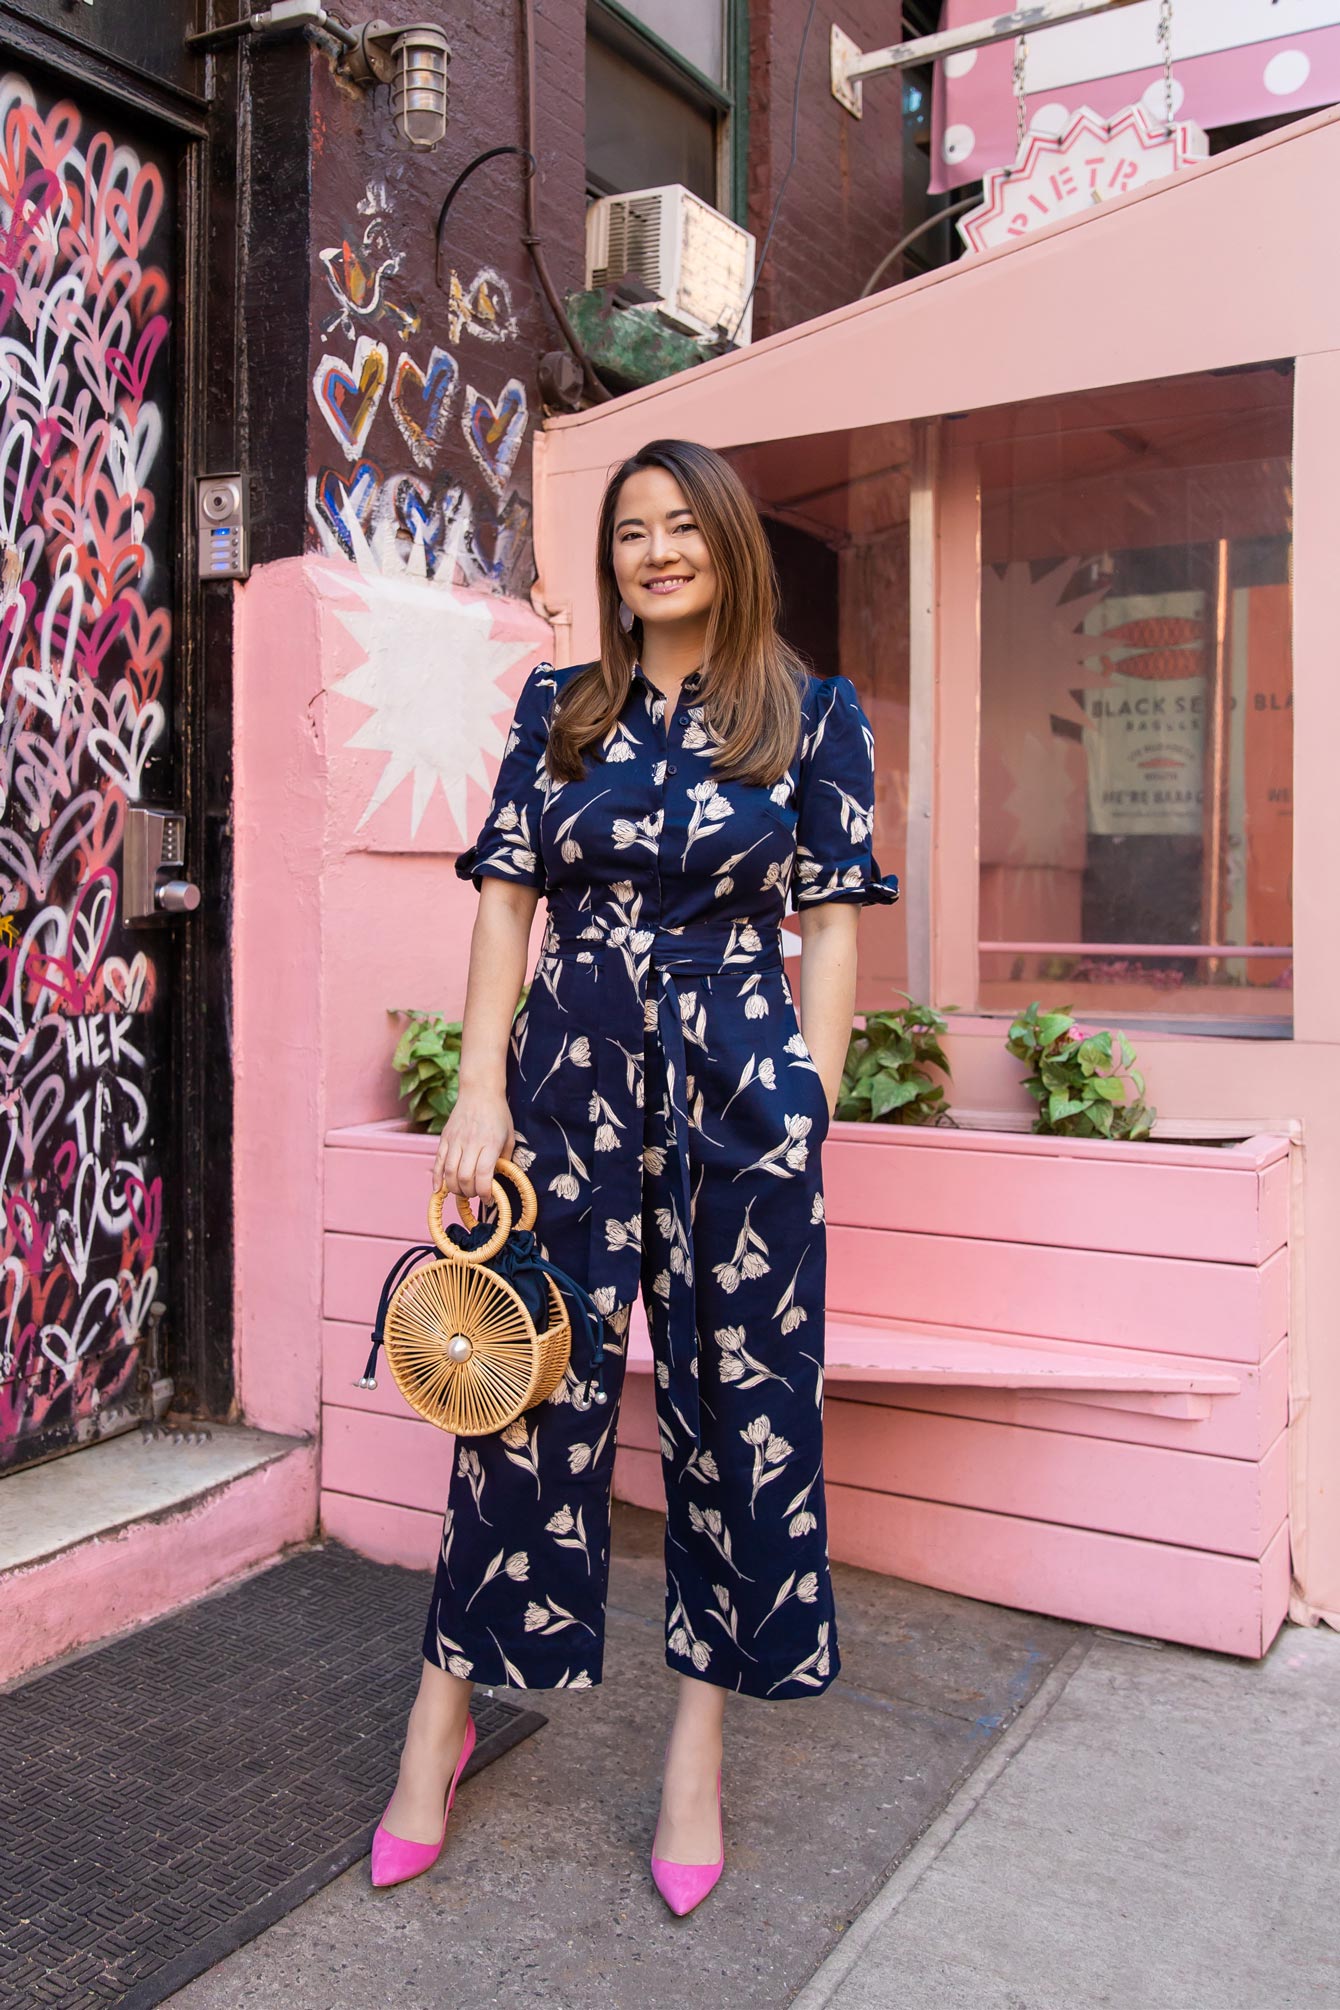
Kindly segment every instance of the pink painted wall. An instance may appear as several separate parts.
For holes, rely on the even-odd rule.
[[[387,1013],[402,1006],[459,1013],[475,894],[454,875],[453,859],[483,812],[517,691],[530,667],[552,651],[550,628],[523,603],[398,575],[385,577],[333,559],[307,556],[260,568],[238,592],[236,681],[235,1082],[236,1327],[239,1403],[247,1422],[278,1431],[315,1432],[320,1424],[322,1140],[330,1125],[394,1114],[398,1087],[389,1061],[399,1027]]]
[[[581,660],[596,636],[589,538],[609,466],[651,437],[676,434],[727,447],[884,424],[1281,358],[1296,358],[1294,443],[1295,1017],[1291,1041],[1143,1034],[1139,1045],[1154,1100],[1166,1116],[1256,1128],[1297,1126],[1303,1140],[1293,1194],[1294,1329],[1291,1341],[1290,1487],[1294,1617],[1340,1624],[1340,1490],[1329,1482],[1340,1458],[1340,1002],[1340,933],[1335,926],[1335,860],[1340,857],[1340,804],[1331,755],[1340,723],[1333,640],[1340,631],[1340,489],[1340,267],[1316,253],[1315,192],[1340,176],[1340,112],[1333,109],[1017,244],[865,299],[586,413],[552,418],[536,441],[538,593],[554,612],[559,661]],[[935,688],[929,888],[908,893],[928,903],[927,975],[933,999],[970,1004],[977,992],[978,520],[971,470],[958,458],[953,427],[945,429],[932,511],[933,574],[912,586],[931,595]],[[967,1109],[1019,1113],[1028,1108],[996,1020],[962,1018],[951,1036],[957,1102]]]
[[[284,1547],[310,1539],[314,1524],[318,1476],[315,1446],[302,1445],[168,1513],[133,1520],[106,1535],[78,1543],[30,1565],[8,1570],[4,1576],[5,1625],[0,1635],[0,1683],[18,1679],[60,1655],[149,1622],[274,1558]]]

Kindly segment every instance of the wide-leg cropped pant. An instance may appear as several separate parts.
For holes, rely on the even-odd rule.
[[[778,1699],[817,1694],[837,1675],[839,1660],[827,1549],[822,1460],[824,1225],[818,1147],[827,1121],[822,1089],[803,1048],[793,1055],[792,1101],[809,1113],[782,1178],[751,1168],[750,1086],[709,1079],[710,1055],[700,1056],[695,1087],[709,1110],[734,1104],[729,1146],[710,1124],[690,1132],[691,1223],[685,1224],[668,1179],[676,1142],[664,1054],[648,1041],[643,1162],[642,1285],[656,1366],[656,1399],[666,1500],[666,1661],[672,1669],[731,1690]],[[499,1435],[458,1440],[423,1645],[425,1658],[462,1678],[527,1688],[593,1686],[602,1676],[613,1469],[629,1307],[615,1312],[606,1349],[606,1405],[577,1406],[574,1377]],[[542,1196],[540,1221],[549,1258],[579,1282],[586,1282],[588,1225],[544,1200],[552,1167],[543,1122],[532,1121],[517,1146]],[[691,1278],[697,1321],[698,1429],[694,1435],[675,1400],[667,1326],[673,1279]],[[777,1016],[795,1024],[785,980],[779,973],[764,980]]]

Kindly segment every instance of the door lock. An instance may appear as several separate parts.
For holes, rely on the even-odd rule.
[[[122,920],[126,923],[142,923],[165,915],[194,911],[201,903],[201,889],[184,874],[185,820],[177,814],[132,807],[126,811],[122,864]]]

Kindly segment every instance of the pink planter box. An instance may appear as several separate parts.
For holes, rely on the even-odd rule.
[[[1264,1137],[1231,1147],[1102,1144],[1007,1134],[836,1124],[824,1151],[830,1235],[826,1442],[831,1554],[836,1558],[981,1598],[1245,1655],[1263,1655],[1288,1609],[1287,1380],[1289,1144]],[[326,1139],[322,1515],[330,1531],[379,1558],[427,1566],[436,1557],[451,1441],[413,1415],[386,1374],[376,1392],[356,1391],[381,1280],[398,1249],[423,1236],[433,1142],[387,1123],[337,1130]],[[616,1491],[643,1506],[663,1506],[646,1332],[636,1323],[620,1423]]]

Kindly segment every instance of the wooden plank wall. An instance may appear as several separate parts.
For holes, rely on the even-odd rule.
[[[830,1232],[829,1303],[832,1311],[1166,1353],[1172,1359],[1233,1366],[1241,1394],[1212,1400],[1208,1417],[1180,1419],[1088,1400],[1005,1390],[829,1384],[826,1406],[827,1490],[833,1558],[985,1599],[1251,1656],[1262,1654],[1287,1611],[1288,1145],[1260,1139],[1240,1147],[1045,1148],[1045,1140],[990,1134],[880,1133],[840,1124],[824,1152]],[[452,1453],[451,1440],[410,1412],[385,1370],[375,1393],[355,1389],[381,1280],[398,1250],[421,1237],[431,1146],[378,1125],[331,1134],[325,1155],[322,1519],[327,1530],[369,1555],[425,1567],[435,1559]],[[650,1376],[629,1376],[620,1418],[616,1492],[649,1507],[663,1505]]]

